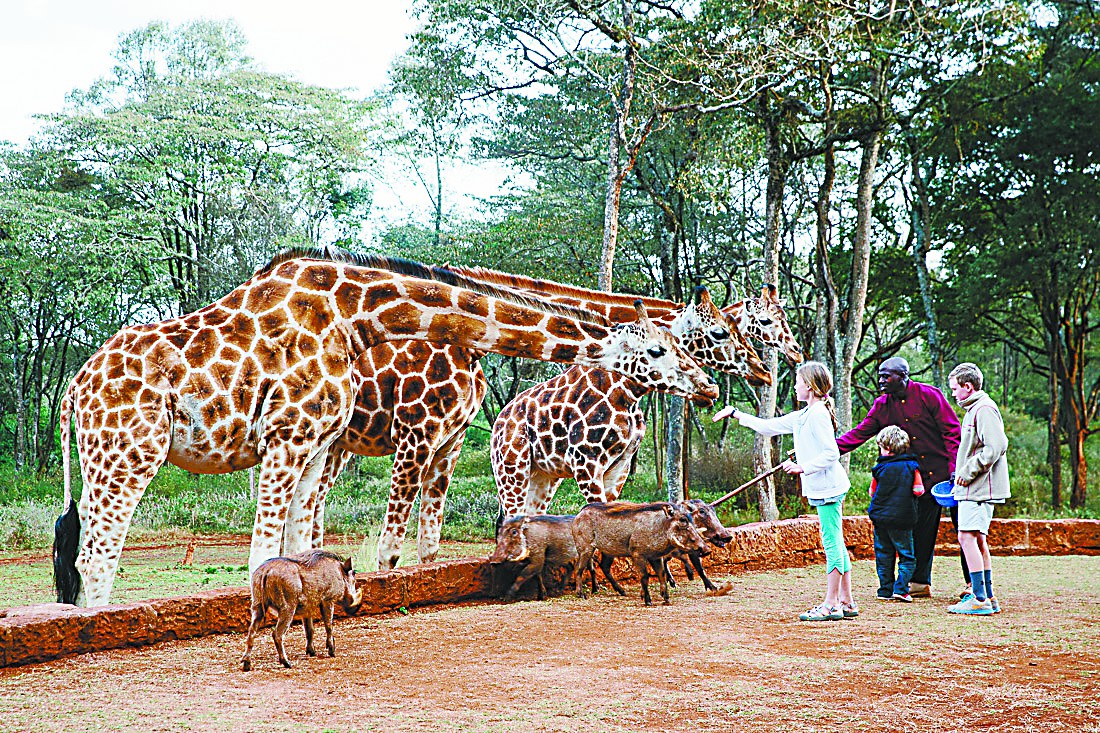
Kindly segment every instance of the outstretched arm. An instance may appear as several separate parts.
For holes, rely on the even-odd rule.
[[[874,402],[866,417],[859,424],[836,439],[837,446],[841,455],[848,453],[862,445],[868,440],[875,437],[884,425],[881,418],[884,411],[880,398]]]

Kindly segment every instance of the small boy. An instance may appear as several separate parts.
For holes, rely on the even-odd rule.
[[[958,532],[959,544],[970,570],[972,592],[948,609],[950,613],[973,615],[991,615],[1000,611],[1000,606],[993,594],[991,579],[991,560],[987,539],[995,505],[1010,497],[1009,476],[1006,456],[1008,444],[1001,415],[995,403],[982,388],[984,378],[980,369],[973,363],[961,363],[949,374],[949,386],[955,399],[966,411],[961,424],[961,437],[957,456],[953,495],[958,503]]]
[[[916,568],[913,532],[917,519],[917,498],[925,492],[916,456],[908,453],[910,440],[906,432],[897,426],[887,426],[878,433],[876,439],[880,452],[879,458],[872,470],[871,497],[868,515],[873,523],[876,566],[880,584],[876,598],[886,601],[895,600],[908,603],[913,601],[908,589],[911,578]],[[897,559],[897,576],[895,580],[895,559]]]

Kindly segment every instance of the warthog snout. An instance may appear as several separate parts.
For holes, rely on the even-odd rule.
[[[522,562],[528,559],[530,552],[527,544],[525,530],[529,522],[527,517],[515,517],[506,521],[500,528],[497,539],[497,547],[488,560],[492,564],[499,564],[507,562]]]

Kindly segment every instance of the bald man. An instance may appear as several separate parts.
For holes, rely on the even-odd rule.
[[[851,430],[836,439],[841,455],[850,452],[878,434],[886,426],[900,426],[910,437],[910,452],[917,456],[924,484],[928,488],[953,476],[960,437],[960,422],[944,395],[933,386],[912,381],[909,376],[909,365],[904,358],[892,357],[882,362],[878,370],[878,385],[882,394],[874,402],[864,420]],[[918,499],[918,518],[913,533],[917,566],[910,583],[910,595],[917,597],[929,597],[931,593],[931,569],[942,510],[929,490]],[[969,583],[969,575],[963,558],[963,576]]]

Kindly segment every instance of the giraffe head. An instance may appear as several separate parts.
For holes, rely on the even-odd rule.
[[[618,372],[654,388],[679,394],[708,404],[718,397],[718,386],[680,345],[677,338],[667,329],[658,327],[649,319],[644,303],[639,300],[635,302],[637,321],[615,326],[602,356],[597,359],[596,366]]]
[[[744,377],[755,386],[772,383],[771,375],[755,350],[738,329],[731,328],[725,316],[713,302],[705,286],[695,287],[693,302],[678,311],[668,327],[678,339],[680,344],[697,362],[708,367]]]
[[[789,326],[782,303],[778,298],[776,285],[764,284],[759,297],[746,299],[727,307],[723,312],[729,321],[746,336],[756,339],[764,344],[778,349],[791,364],[800,364],[803,360],[802,350]]]

